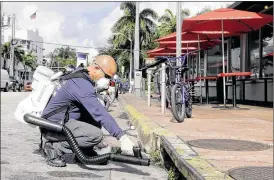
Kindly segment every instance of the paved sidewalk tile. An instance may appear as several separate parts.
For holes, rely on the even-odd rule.
[[[189,119],[187,117],[183,123],[178,123],[173,120],[173,117],[170,109],[168,108],[165,114],[161,114],[160,101],[153,99],[151,107],[147,107],[147,102],[128,94],[123,96],[124,101],[135,108],[140,112],[151,119],[160,126],[177,135],[186,142],[191,140],[208,139],[226,139],[252,141],[265,144],[271,148],[255,151],[236,151],[214,150],[202,148],[192,147],[201,157],[207,160],[223,172],[233,168],[245,166],[273,166],[273,108],[264,108],[260,107],[239,105],[239,106],[251,108],[248,110],[227,110],[213,109],[211,105],[194,106],[193,113],[193,117]]]

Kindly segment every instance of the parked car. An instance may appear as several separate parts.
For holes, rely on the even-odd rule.
[[[31,84],[33,83],[30,82],[26,83],[26,84],[24,88],[25,91],[32,91],[32,89]]]
[[[7,71],[8,70],[2,69],[1,70],[1,89],[5,91],[6,92],[10,91],[9,90],[10,80],[9,75]]]
[[[17,80],[10,78],[9,89],[13,90],[15,92],[16,91],[21,92],[23,88],[23,84],[21,83]]]

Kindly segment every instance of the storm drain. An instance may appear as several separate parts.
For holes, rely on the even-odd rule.
[[[128,115],[124,112],[118,116],[118,118],[123,119],[129,119]]]
[[[104,176],[100,176],[96,174],[87,172],[80,172],[64,171],[51,171],[46,173],[50,175],[50,176],[57,177],[68,177],[73,178],[71,177],[80,178],[101,178]]]
[[[240,140],[222,139],[199,139],[197,140],[188,141],[188,144],[195,147],[206,149],[218,150],[223,151],[260,151],[265,150],[270,148],[271,147],[265,144],[249,141]]]
[[[229,171],[229,175],[236,180],[273,180],[273,167],[242,167],[244,168],[240,168],[234,169]]]

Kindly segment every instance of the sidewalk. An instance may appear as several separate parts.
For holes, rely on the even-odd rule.
[[[241,107],[247,107],[251,110],[228,110],[212,109],[212,105],[194,106],[193,113],[193,117],[189,119],[186,118],[184,122],[179,124],[173,120],[173,117],[170,109],[167,109],[165,114],[161,114],[160,102],[154,99],[153,98],[151,107],[147,107],[147,102],[136,98],[131,95],[127,94],[119,97],[124,101],[124,105],[128,105],[161,127],[169,132],[173,133],[181,139],[203,159],[219,171],[227,175],[231,169],[248,166],[273,167],[273,109],[260,107],[239,105]],[[236,142],[236,144],[232,145],[230,140],[240,140],[256,142],[261,144],[251,144],[248,142]],[[216,142],[208,142],[202,139],[216,139]],[[196,146],[210,146],[212,147],[197,148],[199,147],[190,146],[189,143]],[[195,145],[193,140],[200,140],[198,145]],[[240,143],[247,143],[245,145]],[[236,146],[239,146],[238,150]],[[129,114],[131,113],[127,110]]]

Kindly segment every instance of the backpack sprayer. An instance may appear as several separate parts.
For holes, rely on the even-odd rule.
[[[138,165],[149,166],[151,161],[148,159],[143,159],[141,154],[141,150],[138,146],[133,149],[134,157],[125,155],[119,154],[110,153],[97,156],[89,157],[83,154],[78,144],[70,130],[66,126],[62,124],[51,122],[41,117],[43,111],[55,90],[59,86],[61,81],[67,77],[71,75],[78,78],[85,78],[80,73],[76,74],[72,73],[67,76],[60,72],[55,73],[50,69],[46,67],[42,66],[38,66],[35,71],[33,77],[34,79],[32,83],[32,90],[31,94],[20,102],[17,107],[14,115],[15,119],[19,121],[32,127],[38,127],[53,131],[59,133],[63,133],[67,139],[67,140],[73,151],[80,161],[85,164],[98,164],[106,162],[110,160],[120,162]]]

